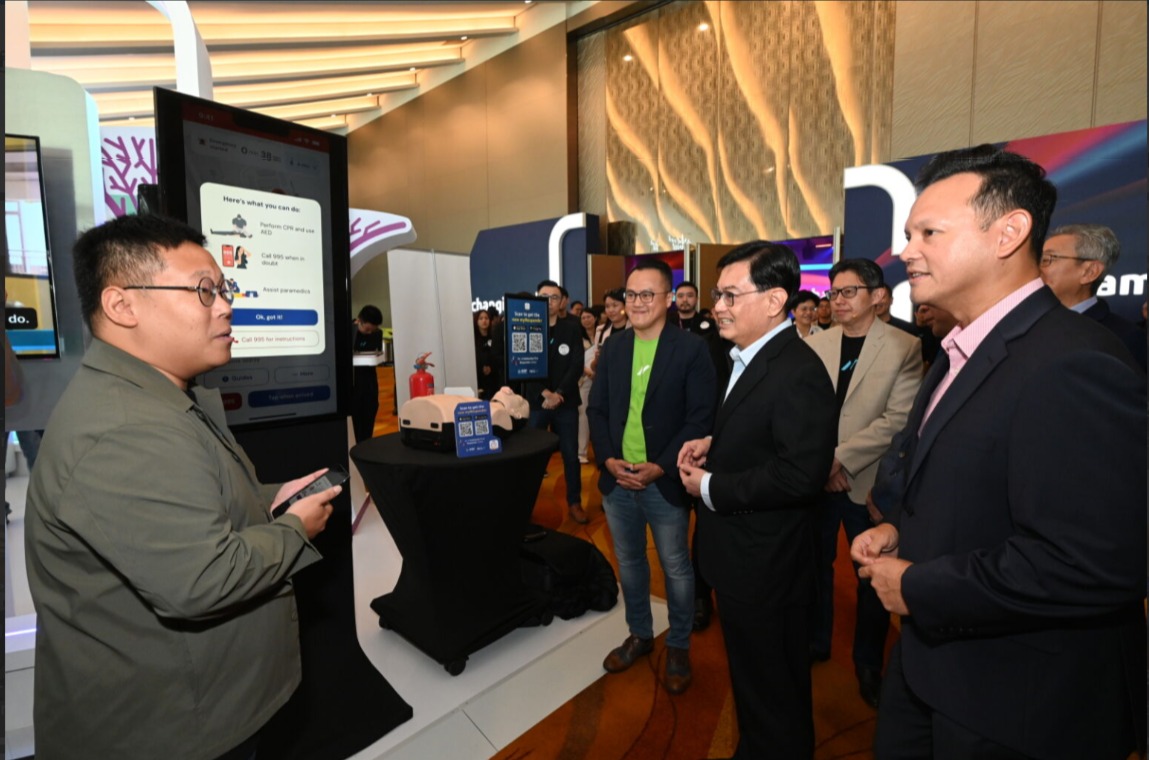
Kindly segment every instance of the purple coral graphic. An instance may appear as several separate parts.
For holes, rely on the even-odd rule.
[[[119,135],[115,137],[106,136],[102,139],[101,162],[104,167],[105,202],[108,209],[114,216],[122,216],[135,211],[136,191],[140,183],[156,183],[155,137],[139,137]],[[122,198],[115,197],[113,193],[122,194]]]
[[[351,249],[354,250],[374,239],[382,236],[389,232],[406,228],[407,222],[396,222],[385,224],[378,220],[369,223],[363,228],[364,217],[358,216],[352,219],[350,227]]]

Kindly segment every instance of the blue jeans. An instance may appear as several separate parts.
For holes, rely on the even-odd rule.
[[[872,526],[865,506],[852,503],[847,493],[825,493],[818,507],[818,538],[817,601],[815,605],[811,647],[826,654],[830,652],[834,612],[834,563],[837,551],[839,525],[844,525],[848,543],[852,544],[855,537]],[[885,610],[870,583],[859,578],[857,582],[857,614],[853,650],[853,660],[856,665],[878,671],[882,669],[885,642],[891,615]],[[854,563],[855,575],[859,565]]]
[[[535,409],[530,411],[529,424],[532,428],[551,430],[559,436],[560,454],[563,462],[568,505],[581,505],[581,468],[578,459],[578,408],[565,406],[550,410]]]
[[[611,532],[618,564],[628,627],[631,634],[644,639],[653,638],[653,622],[650,603],[650,569],[647,557],[647,524],[650,528],[665,579],[670,627],[666,645],[688,650],[692,630],[694,606],[694,577],[688,545],[689,507],[671,505],[653,484],[639,492],[617,487],[603,497],[604,509]]]

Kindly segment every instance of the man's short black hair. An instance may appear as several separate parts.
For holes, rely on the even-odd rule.
[[[569,293],[564,286],[559,285],[558,288],[562,297],[565,298],[569,298]]]
[[[615,288],[609,290],[604,293],[604,301],[608,298],[624,304],[625,302],[624,288]]]
[[[535,291],[536,293],[544,287],[553,287],[560,290],[560,294],[562,291],[557,282],[547,279],[540,282],[536,287]]]
[[[696,284],[692,281],[688,280],[683,280],[677,287],[675,290],[676,293],[678,289],[685,287],[693,289],[696,295],[698,294],[698,288]]]
[[[762,240],[745,243],[731,250],[721,257],[717,266],[720,271],[726,267],[742,261],[749,261],[751,281],[759,291],[774,288],[782,288],[787,294],[788,298],[793,297],[800,285],[800,265],[794,252],[788,246]]]
[[[813,303],[816,307],[819,300],[818,296],[810,290],[799,290],[791,299],[789,305],[790,310],[794,310],[802,304],[808,302]]]
[[[831,282],[842,272],[854,272],[865,286],[871,290],[881,287],[884,283],[884,278],[882,270],[874,261],[862,258],[849,258],[841,260],[832,266],[829,273],[829,278]]]
[[[585,304],[580,300],[574,300],[576,301],[572,301],[569,305],[570,308],[574,308],[576,306],[584,306],[585,308]]]
[[[819,304],[821,303],[825,303],[829,304],[830,300],[828,296],[824,295],[819,298]]]
[[[84,321],[91,330],[94,317],[100,312],[102,293],[109,286],[152,284],[156,274],[165,269],[167,265],[162,252],[176,249],[186,243],[202,246],[206,241],[202,233],[181,221],[153,214],[121,216],[84,232],[78,239],[73,248],[74,275]]]
[[[916,182],[919,192],[937,182],[960,173],[972,173],[981,177],[981,187],[969,202],[976,212],[984,230],[996,219],[1016,208],[1027,211],[1033,220],[1030,238],[1031,252],[1036,260],[1040,260],[1051,216],[1057,200],[1057,189],[1047,178],[1045,170],[1039,165],[1020,155],[999,149],[989,143],[977,146],[936,154],[919,172]]]
[[[640,257],[632,272],[643,270],[654,270],[660,273],[668,292],[673,289],[673,278],[672,271],[667,263],[658,258],[650,257]]]
[[[358,322],[371,324],[377,327],[381,325],[383,320],[383,316],[381,310],[377,307],[373,305],[365,305],[358,313]]]

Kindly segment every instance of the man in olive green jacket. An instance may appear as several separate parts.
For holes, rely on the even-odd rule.
[[[186,225],[157,217],[124,217],[86,232],[75,245],[75,268],[81,306],[94,338],[78,373],[54,410],[30,485],[25,530],[29,581],[37,615],[34,710],[37,758],[184,758],[251,757],[262,726],[287,700],[300,681],[297,614],[289,577],[321,558],[310,540],[325,527],[338,486],[299,501],[274,521],[268,509],[317,476],[318,472],[276,488],[259,484],[253,466],[227,428],[219,391],[190,387],[190,379],[231,359],[231,296],[201,234]]]

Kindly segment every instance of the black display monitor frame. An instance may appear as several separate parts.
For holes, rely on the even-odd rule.
[[[322,282],[303,279],[298,286],[323,289],[322,329],[314,332],[323,338],[323,361],[302,369],[299,358],[269,354],[255,358],[235,358],[227,365],[198,379],[204,385],[222,388],[231,428],[246,430],[347,417],[350,412],[351,386],[351,339],[349,210],[346,137],[161,88],[155,88],[156,152],[161,213],[187,222],[198,229],[219,226],[201,223],[203,186],[210,184],[245,190],[247,198],[267,198],[269,192],[283,197],[285,205],[291,205],[291,197],[317,202],[322,220]],[[267,390],[245,390],[238,383],[226,389],[223,381],[249,377],[272,378]],[[233,231],[203,229],[212,251],[213,233],[237,235],[235,243],[249,242],[259,229]],[[326,195],[317,189],[323,182],[308,182],[301,172],[314,169],[328,178]],[[327,384],[304,386],[297,376],[306,373],[327,376],[315,382]],[[255,413],[254,393],[260,393],[268,408]],[[278,311],[317,314],[317,309],[283,309]],[[236,316],[245,293],[236,289]],[[195,184],[201,193],[189,199],[189,185]],[[238,328],[243,320],[233,318],[233,330],[242,339]],[[294,394],[292,389],[307,390],[312,396]],[[320,397],[327,386],[334,398]],[[326,156],[326,166],[310,165]],[[287,385],[273,385],[286,377]],[[189,154],[197,164],[189,167]],[[208,151],[218,147],[218,157]],[[255,162],[266,159],[266,167]]]
[[[4,240],[6,300],[5,313],[5,328],[15,355],[21,360],[59,359],[62,354],[51,243],[47,214],[47,204],[41,146],[39,136],[15,134],[5,132],[6,234]],[[9,219],[9,205],[21,201],[38,201],[39,214],[30,219],[14,209],[21,237],[29,224],[43,238],[45,259],[43,272],[18,272],[13,270],[8,237]],[[35,302],[31,305],[20,300],[19,281],[30,280]],[[30,161],[10,161],[8,153],[30,153],[35,157]],[[19,187],[28,184],[35,185],[34,191]],[[33,341],[21,340],[34,332]],[[35,176],[25,177],[26,170],[30,170]]]

